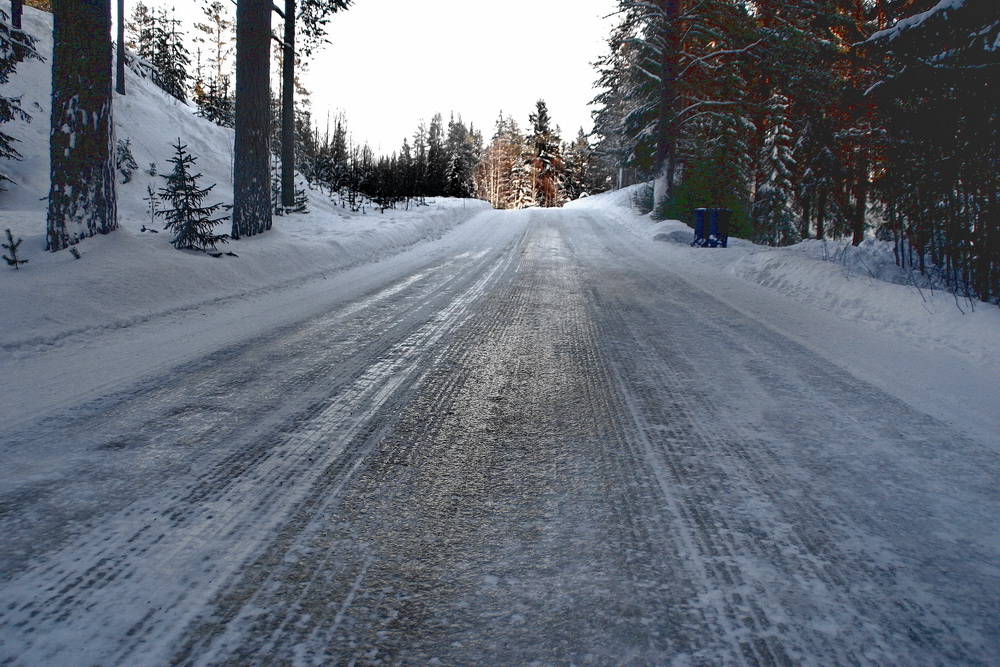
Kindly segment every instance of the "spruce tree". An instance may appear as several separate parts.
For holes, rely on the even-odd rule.
[[[766,128],[764,141],[761,148],[758,169],[764,176],[763,182],[758,186],[754,201],[752,226],[755,241],[769,245],[787,245],[800,239],[794,224],[793,202],[794,198],[793,174],[795,163],[792,153],[792,132],[787,119],[788,99],[783,95],[775,93],[768,102],[770,126]]]
[[[561,154],[560,139],[556,130],[552,129],[546,103],[540,99],[536,103],[536,110],[529,118],[533,133],[528,137],[528,143],[531,153],[529,160],[535,180],[536,204],[543,207],[561,206],[564,201],[562,182],[565,163]]]
[[[28,263],[28,260],[22,259],[18,257],[17,250],[24,240],[20,239],[14,240],[10,229],[6,229],[7,243],[0,244],[5,249],[9,251],[10,256],[2,255],[7,264],[15,269],[19,269],[20,265]]]
[[[116,147],[116,166],[122,177],[122,184],[126,184],[131,181],[133,172],[139,168],[132,153],[130,143],[130,138],[123,139],[118,139]]]
[[[160,88],[179,101],[185,101],[187,96],[187,82],[189,78],[187,68],[191,62],[189,53],[184,44],[183,37],[178,31],[180,22],[172,16],[168,18],[166,11],[162,11],[155,17],[158,27],[154,36],[156,43],[152,61],[159,73],[159,78],[157,82]]]
[[[478,160],[480,151],[477,145],[476,135],[467,128],[459,115],[457,120],[453,117],[449,123],[446,150],[448,157],[448,164],[446,172],[446,195],[461,198],[472,196],[473,187],[472,178],[473,168]]]
[[[576,138],[572,143],[565,145],[562,152],[565,158],[564,190],[566,197],[571,201],[590,194],[595,191],[597,185],[594,181],[592,159],[592,149],[586,134],[581,127]]]
[[[430,196],[440,196],[445,194],[447,187],[448,154],[446,149],[443,119],[442,114],[438,113],[433,116],[428,132],[427,141],[427,152],[426,193]]]
[[[200,189],[198,182],[202,175],[190,172],[197,159],[186,151],[186,147],[179,139],[174,146],[176,153],[169,161],[174,165],[172,173],[167,177],[167,186],[159,190],[160,197],[170,203],[172,207],[156,211],[154,215],[163,216],[166,220],[165,229],[174,233],[171,243],[178,249],[204,250],[208,247],[214,247],[220,242],[224,243],[229,239],[228,235],[219,235],[212,232],[213,228],[228,218],[228,216],[212,218],[222,205],[218,203],[205,207],[202,202],[215,185]]]
[[[32,37],[8,24],[8,16],[0,9],[0,85],[6,85],[15,72],[17,64],[27,58],[42,59],[34,47],[35,41]],[[0,125],[15,119],[30,121],[30,116],[21,108],[20,99],[0,94]],[[20,160],[22,156],[13,146],[16,139],[0,130],[0,159]],[[0,191],[4,191],[3,184],[13,180],[0,170]]]

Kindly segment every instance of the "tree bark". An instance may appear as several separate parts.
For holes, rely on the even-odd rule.
[[[237,31],[234,196],[232,239],[255,235],[271,228],[269,122],[269,61],[271,0],[239,0],[236,9]]]
[[[23,0],[11,0],[11,25],[13,30],[22,30],[22,24]]]
[[[107,234],[118,226],[113,155],[111,0],[54,0],[53,5],[52,105],[50,138],[51,180],[47,220],[47,250],[57,251],[95,234]]]
[[[859,246],[864,239],[865,223],[869,184],[869,165],[867,156],[861,148],[862,154],[857,157],[857,173],[855,177],[855,209],[854,213],[852,245]]]
[[[282,85],[282,124],[281,143],[282,173],[281,177],[282,189],[282,205],[289,208],[295,206],[294,179],[295,157],[295,124],[294,91],[295,56],[294,48],[295,34],[295,0],[285,0],[283,76]]]
[[[679,50],[679,38],[676,26],[679,14],[679,0],[658,0],[664,23],[663,30],[663,42],[660,61],[660,88],[659,93],[655,168],[656,178],[654,185],[654,210],[659,208],[663,201],[672,198],[676,163],[676,142],[675,111],[677,96],[677,61]]]
[[[125,82],[125,62],[126,58],[125,51],[125,19],[124,0],[118,0],[117,5],[117,51],[116,74],[116,92],[121,95],[126,95]]]

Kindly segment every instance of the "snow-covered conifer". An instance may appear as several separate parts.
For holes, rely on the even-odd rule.
[[[788,98],[776,92],[768,102],[770,126],[766,128],[764,142],[761,148],[758,168],[765,177],[763,182],[758,186],[753,207],[753,228],[756,241],[770,245],[784,245],[797,241],[799,237],[794,225],[793,203],[794,193],[793,179],[794,161],[792,154],[792,133],[787,116]]]
[[[537,205],[544,207],[560,206],[565,202],[562,182],[565,163],[561,154],[561,141],[556,129],[552,128],[545,100],[537,100],[536,110],[529,118],[533,133],[526,139],[531,152],[530,163],[536,182],[535,188]]]
[[[17,64],[27,58],[41,59],[34,46],[35,40],[23,31],[15,29],[8,22],[10,17],[0,9],[0,85],[7,84],[11,76],[15,73]],[[0,125],[15,119],[30,120],[30,116],[22,110],[19,98],[0,94]],[[13,145],[16,139],[0,130],[0,159],[20,160],[21,156]],[[4,190],[3,183],[13,181],[0,169],[0,191]]]
[[[203,200],[214,187],[200,188],[198,184],[201,174],[192,172],[196,158],[187,152],[185,145],[179,139],[175,145],[175,156],[168,160],[175,166],[170,175],[165,177],[168,184],[159,191],[161,198],[169,202],[172,208],[160,209],[154,214],[166,218],[165,229],[174,233],[174,237],[171,242],[176,249],[195,249],[202,250],[227,241],[228,235],[213,234],[213,228],[228,218],[228,216],[212,217],[223,206],[219,203],[207,206],[203,205]]]
[[[116,147],[116,166],[122,177],[122,184],[129,183],[135,170],[139,169],[131,150],[130,138],[123,139],[118,139]]]

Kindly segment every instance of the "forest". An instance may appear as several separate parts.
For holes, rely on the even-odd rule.
[[[896,263],[932,276],[960,295],[996,303],[1000,295],[1000,221],[998,217],[998,95],[995,89],[1000,71],[1000,12],[993,0],[754,0],[619,0],[620,21],[610,37],[608,54],[597,64],[600,111],[595,116],[595,152],[604,170],[614,173],[615,187],[653,180],[646,204],[656,216],[688,220],[694,207],[731,208],[738,235],[768,245],[788,245],[804,239],[850,239],[858,245],[868,233],[894,244]]]
[[[605,55],[595,65],[594,131],[565,140],[542,99],[527,115],[525,128],[512,116],[500,115],[487,138],[455,112],[415,121],[415,132],[391,155],[376,155],[366,143],[355,143],[343,113],[316,119],[296,74],[323,43],[326,23],[352,0],[284,0],[284,4],[253,0],[201,0],[202,19],[190,36],[167,10],[137,2],[115,41],[111,33],[111,2],[28,1],[57,15],[53,64],[53,127],[72,129],[52,133],[52,188],[49,200],[49,250],[59,250],[115,227],[113,171],[123,157],[109,139],[112,86],[122,95],[124,67],[151,81],[210,121],[236,130],[232,239],[269,230],[272,216],[303,210],[302,194],[293,188],[296,171],[315,189],[363,194],[384,208],[438,196],[477,197],[499,209],[550,206],[612,188],[649,183],[635,202],[654,217],[690,220],[695,207],[723,207],[733,210],[733,234],[765,245],[789,245],[805,239],[848,239],[856,245],[871,236],[892,245],[896,262],[967,298],[1000,303],[1000,221],[998,211],[998,96],[994,90],[1000,63],[1000,14],[991,0],[619,0]],[[21,0],[14,0],[0,22],[0,84],[27,58],[41,58],[18,23]],[[0,123],[27,115],[16,99],[0,98]],[[0,158],[18,159],[17,147],[0,130]],[[81,120],[86,108],[100,121],[88,128]],[[276,12],[284,31],[270,30]]]

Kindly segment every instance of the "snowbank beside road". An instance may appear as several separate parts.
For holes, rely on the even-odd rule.
[[[239,256],[214,258],[200,253],[174,250],[160,218],[151,218],[147,192],[164,187],[175,143],[180,140],[197,159],[194,171],[202,173],[201,187],[216,184],[205,203],[232,202],[232,131],[195,116],[195,109],[172,98],[129,70],[126,96],[114,95],[115,127],[118,140],[128,140],[137,165],[130,182],[118,184],[119,230],[106,236],[87,239],[77,246],[82,258],[76,260],[69,252],[45,253],[46,201],[49,185],[48,134],[50,98],[51,16],[27,6],[24,11],[24,29],[38,39],[38,50],[49,60],[21,62],[5,93],[21,97],[22,107],[33,117],[30,123],[18,120],[5,124],[4,131],[14,136],[24,160],[3,164],[16,183],[0,194],[0,236],[6,228],[23,241],[18,253],[30,263],[21,270],[0,270],[0,351],[20,353],[57,344],[68,337],[134,325],[170,314],[280,288],[380,259],[425,240],[434,239],[490,206],[475,200],[438,199],[425,206],[381,212],[368,206],[363,213],[350,210],[320,191],[309,191],[309,213],[275,217],[271,232],[219,247]],[[219,233],[229,232],[228,222],[216,227]]]
[[[138,232],[134,221],[123,220],[122,229],[106,236],[89,239],[79,245],[81,258],[77,261],[68,252],[44,253],[44,212],[12,219],[9,211],[0,211],[0,229],[11,227],[25,239],[22,248],[31,261],[22,271],[3,272],[0,305],[0,350],[11,351],[55,344],[70,336],[110,328],[120,328],[168,314],[277,289],[379,259],[426,240],[440,237],[443,233],[489,207],[484,202],[446,199],[408,211],[341,215],[330,210],[276,218],[271,232],[220,247],[239,256],[214,258],[201,253],[173,250],[167,233]]]
[[[694,237],[691,228],[677,220],[657,221],[632,209],[632,196],[637,186],[572,202],[570,207],[598,209],[609,213],[625,228],[641,238],[662,244],[666,256],[694,280],[700,280],[708,274],[727,275],[768,289],[847,321],[863,322],[898,339],[901,344],[910,343],[959,354],[970,359],[1000,368],[1000,349],[990,343],[1000,331],[1000,307],[959,299],[951,294],[903,284],[907,276],[894,265],[889,246],[871,239],[857,249],[847,243],[808,241],[786,248],[773,248],[755,245],[741,239],[731,239],[727,249],[693,248],[689,244]]]

